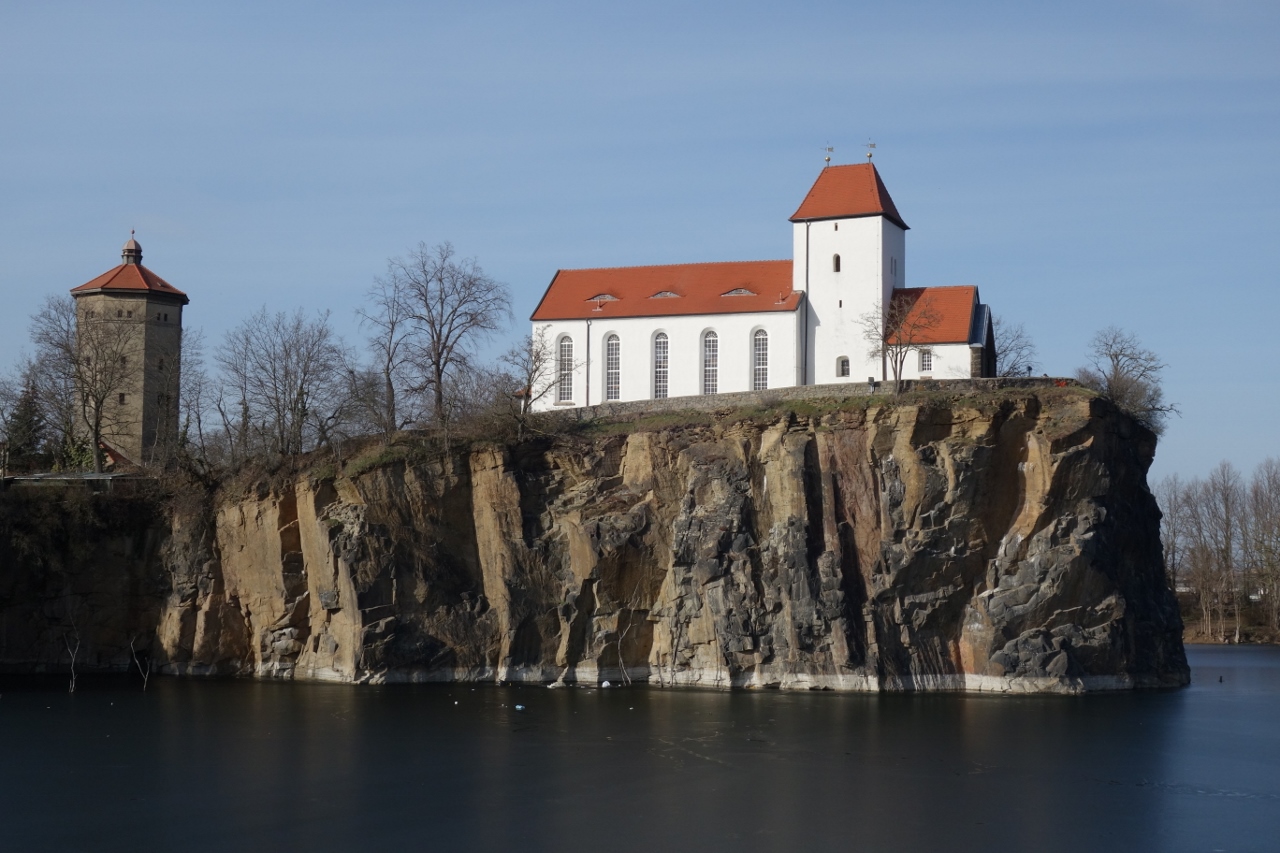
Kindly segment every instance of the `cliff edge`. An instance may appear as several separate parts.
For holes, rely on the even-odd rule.
[[[1145,483],[1156,438],[1105,401],[1078,389],[1023,391],[785,405],[771,411],[713,413],[677,423],[594,424],[574,434],[503,446],[479,446],[444,458],[388,460],[245,495],[220,494],[203,510],[177,513],[160,555],[171,592],[158,606],[153,654],[165,672],[360,681],[477,680],[880,690],[1058,692],[1174,686],[1189,682],[1178,609],[1163,572],[1157,505]]]

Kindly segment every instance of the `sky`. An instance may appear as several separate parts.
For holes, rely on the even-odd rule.
[[[184,323],[202,329],[210,346],[257,309],[325,311],[348,342],[362,339],[355,312],[372,281],[416,245],[448,241],[512,290],[515,321],[494,350],[528,331],[527,318],[558,268],[788,258],[791,215],[820,170],[827,145],[836,163],[862,162],[870,139],[881,175],[907,223],[907,285],[974,284],[1000,317],[1024,326],[1038,346],[1043,372],[1067,376],[1086,361],[1090,337],[1108,324],[1132,331],[1166,362],[1165,392],[1181,408],[1161,441],[1152,475],[1202,476],[1224,458],[1244,470],[1278,455],[1280,322],[1280,4],[1245,0],[1112,2],[682,3],[22,3],[0,2],[0,371],[29,353],[28,319],[48,294],[61,294],[118,264],[120,248],[135,228],[147,266],[192,297]]]

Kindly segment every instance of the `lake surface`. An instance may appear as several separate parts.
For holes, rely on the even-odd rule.
[[[135,682],[87,680],[69,697],[63,681],[0,680],[0,850],[386,850],[913,851],[1280,851],[1280,648],[1189,647],[1194,683],[1182,691],[1065,697],[722,692],[633,688],[601,690],[447,685],[359,686],[155,679],[144,694]]]

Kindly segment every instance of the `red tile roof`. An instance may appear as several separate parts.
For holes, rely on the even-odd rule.
[[[823,169],[799,208],[790,219],[794,222],[799,221],[858,217],[880,214],[903,229],[909,228],[900,216],[877,171],[871,163],[827,167]]]
[[[792,290],[792,260],[783,260],[564,270],[557,272],[531,318],[535,321],[553,320],[794,311],[800,303],[801,294]]]
[[[913,343],[936,344],[969,342],[974,310],[979,303],[978,292],[976,286],[945,286],[924,288],[907,288],[895,290],[892,297],[895,303],[905,303],[910,306],[903,325],[910,327],[920,322],[921,315],[931,310],[937,317],[936,323],[929,328],[920,328]]]
[[[84,284],[72,289],[72,294],[100,291],[122,293],[131,293],[142,291],[175,298],[185,305],[189,302],[187,295],[171,285],[142,265],[126,263],[122,264]]]

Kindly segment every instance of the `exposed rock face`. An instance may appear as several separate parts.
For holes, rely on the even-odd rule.
[[[55,672],[70,670],[73,653],[77,671],[123,671],[145,663],[156,634],[156,627],[170,584],[159,554],[169,532],[153,495],[95,495],[83,487],[16,489],[0,495],[0,671]]]
[[[939,689],[1057,692],[1186,684],[1188,677],[1176,602],[1164,579],[1156,504],[1144,483],[1155,437],[1103,402],[1080,393],[1021,394],[836,411],[811,418],[786,414],[770,425],[742,421],[478,450],[435,466],[392,464],[336,481],[299,482],[290,490],[219,503],[214,511],[177,517],[163,555],[173,587],[160,615],[155,654],[168,671],[345,680],[493,679],[549,682],[644,681],[655,684],[880,690]]]

